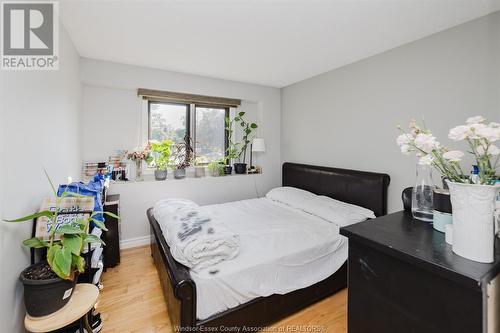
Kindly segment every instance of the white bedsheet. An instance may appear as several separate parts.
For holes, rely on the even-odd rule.
[[[234,259],[220,263],[196,273],[190,272],[196,284],[197,292],[197,319],[206,319],[212,315],[237,306],[258,297],[276,294],[283,294],[312,285],[326,278],[338,270],[347,258],[347,239],[339,234],[339,227],[320,218],[268,199],[262,198],[201,207],[235,233],[239,234],[241,246],[239,255]]]

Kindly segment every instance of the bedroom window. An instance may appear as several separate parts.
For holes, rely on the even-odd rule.
[[[227,134],[225,128],[225,118],[229,116],[229,107],[223,107],[206,105],[191,103],[180,103],[157,101],[148,101],[149,132],[149,140],[164,141],[162,140],[170,139],[177,143],[182,143],[186,133],[192,137],[195,153],[197,157],[198,164],[206,164],[212,161],[217,160],[225,156],[228,142]]]

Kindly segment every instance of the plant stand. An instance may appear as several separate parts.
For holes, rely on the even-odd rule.
[[[77,284],[73,295],[69,302],[61,309],[49,315],[41,317],[31,317],[26,314],[25,321],[25,328],[29,331],[35,333],[49,332],[63,328],[78,320],[79,322],[79,332],[83,333],[85,328],[85,332],[92,332],[88,319],[88,315],[94,306],[99,295],[99,291],[97,287],[91,284],[83,283],[85,284]]]

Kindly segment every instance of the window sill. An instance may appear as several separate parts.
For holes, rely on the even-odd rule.
[[[236,174],[214,177],[215,176],[195,177],[187,177],[180,179],[175,179],[173,174],[169,173],[167,180],[160,181],[156,181],[153,174],[148,174],[144,175],[144,180],[142,181],[128,180],[130,181],[112,181],[110,186],[119,185],[144,184],[145,183],[158,183],[160,184],[165,183],[174,184],[172,183],[195,182],[199,182],[228,181],[241,180],[247,177],[257,177],[262,175],[262,173],[256,174]]]

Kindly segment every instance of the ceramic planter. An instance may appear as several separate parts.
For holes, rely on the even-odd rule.
[[[159,181],[163,181],[167,179],[168,171],[166,170],[155,170],[154,172],[155,180]]]
[[[174,172],[174,178],[177,179],[182,179],[186,177],[186,170],[184,169],[175,169]]]
[[[46,264],[47,263],[41,262],[26,268],[20,275],[20,280],[23,284],[24,288],[24,300],[27,313],[33,317],[39,317],[48,315],[57,311],[67,304],[72,296],[76,280],[64,280],[60,278],[55,278],[43,280],[35,280],[26,278],[26,272],[32,269],[33,267]]]
[[[195,167],[195,176],[196,178],[200,178],[205,177],[205,167],[203,167],[197,166],[199,167]]]
[[[230,166],[226,165],[224,168],[224,174],[227,175],[231,175],[232,173],[232,168],[233,170],[232,166]]]
[[[449,188],[453,214],[453,227],[452,246],[453,252],[465,258],[484,263],[490,263],[494,261],[494,220],[495,198],[500,186],[468,184],[459,183],[447,181]]]

